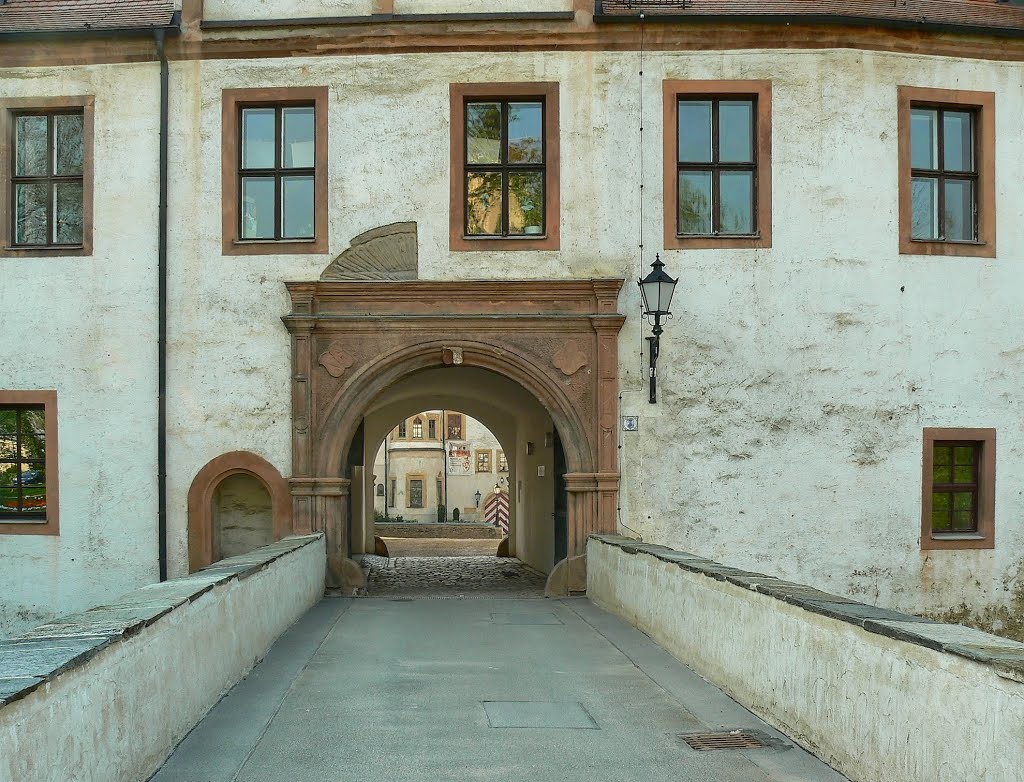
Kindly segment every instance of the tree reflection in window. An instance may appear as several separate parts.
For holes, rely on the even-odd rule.
[[[466,132],[465,162],[466,236],[537,236],[545,234],[545,174],[544,101],[540,99],[506,100],[497,99],[467,101],[465,114]]]
[[[14,116],[12,185],[13,191],[13,242],[15,246],[76,246],[82,244],[84,227],[84,172],[85,164],[84,113],[80,110],[71,112],[33,113],[18,114]]]
[[[47,505],[45,409],[42,405],[16,405],[0,407],[0,519],[45,517]]]

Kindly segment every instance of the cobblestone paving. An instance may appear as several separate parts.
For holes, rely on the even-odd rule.
[[[543,598],[546,576],[518,560],[491,556],[427,557],[407,557],[387,558],[364,554],[360,562],[367,573],[367,597],[382,597]]]

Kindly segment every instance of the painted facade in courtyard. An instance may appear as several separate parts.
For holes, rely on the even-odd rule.
[[[507,493],[509,489],[509,464],[501,444],[492,432],[474,418],[457,411],[427,410],[416,414],[402,421],[390,432],[378,451],[373,464],[373,505],[376,517],[382,520],[400,517],[407,522],[429,523],[456,519],[455,510],[462,521],[496,521],[493,514],[489,519],[486,513],[494,494]],[[505,509],[499,526],[508,529],[507,501],[500,506]]]
[[[0,634],[13,633],[56,613],[77,610],[159,578],[159,473],[160,34],[169,63],[166,338],[166,565],[172,577],[190,570],[190,489],[211,461],[238,451],[261,461],[212,473],[228,481],[209,517],[238,519],[225,551],[274,534],[280,485],[301,474],[294,461],[296,431],[310,422],[295,407],[293,298],[284,283],[316,282],[346,252],[341,279],[405,282],[625,280],[616,307],[626,317],[617,342],[617,519],[620,532],[889,607],[1020,634],[1024,600],[1024,444],[1018,423],[1024,345],[1019,295],[1024,255],[1024,9],[978,0],[923,0],[926,21],[910,31],[889,2],[867,3],[859,18],[744,20],[741,2],[704,0],[669,15],[579,0],[332,2],[138,2],[119,39],[60,33],[69,23],[32,13],[33,0],[11,0],[0,8],[1,203],[0,309]],[[658,404],[648,404],[646,325],[635,280],[646,273],[657,252],[679,284],[661,345]],[[551,508],[553,456],[543,451],[547,419],[509,451],[510,479],[533,509]],[[566,383],[597,369],[560,344],[550,347]],[[316,354],[316,371],[344,380],[355,356],[327,349]],[[379,480],[363,474],[351,496],[369,506]],[[480,302],[454,299],[435,315],[459,318]],[[425,515],[434,518],[435,475],[424,473]],[[547,543],[535,558],[549,571],[557,554]],[[620,416],[637,416],[637,431],[621,431]],[[365,550],[368,527],[352,538],[354,551]]]

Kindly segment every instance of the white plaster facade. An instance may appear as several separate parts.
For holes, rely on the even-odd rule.
[[[252,450],[291,476],[290,340],[279,318],[290,309],[285,280],[314,280],[353,236],[387,222],[417,221],[420,279],[626,278],[619,309],[628,316],[620,340],[621,414],[639,416],[639,432],[621,433],[621,528],[658,542],[906,611],[942,614],[964,606],[964,618],[998,630],[1024,610],[1024,482],[1024,439],[1019,430],[1019,380],[1024,363],[1019,291],[1024,281],[1024,139],[1024,66],[1016,62],[838,48],[814,50],[647,51],[640,88],[638,51],[452,51],[171,61],[168,425],[169,574],[187,572],[187,493],[194,475],[211,459],[230,450]],[[61,535],[54,538],[0,535],[0,632],[12,632],[53,613],[85,608],[104,595],[156,579],[156,398],[158,65],[150,63],[0,68],[0,96],[95,95],[95,252],[88,258],[0,259],[0,333],[20,335],[0,342],[0,388],[59,391]],[[559,82],[561,162],[561,250],[529,252],[454,252],[449,249],[449,83],[484,81]],[[771,80],[773,100],[773,245],[757,250],[662,250],[661,86],[664,79]],[[229,256],[221,255],[221,98],[224,88],[325,85],[329,87],[329,250],[328,254]],[[995,92],[998,257],[989,259],[900,255],[897,230],[897,86],[902,85]],[[999,431],[995,550],[924,552],[920,546],[922,428],[927,426],[994,427]],[[645,334],[636,285],[658,251],[680,283],[660,354],[660,403],[647,404]],[[645,139],[641,179],[640,98]]]

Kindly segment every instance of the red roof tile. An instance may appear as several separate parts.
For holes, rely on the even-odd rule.
[[[174,12],[174,0],[7,0],[0,7],[0,33],[33,32],[62,32],[121,29],[146,29],[170,25]]]
[[[772,17],[808,17],[808,22],[821,21],[822,17],[846,18],[854,22],[877,20],[882,26],[886,23],[947,25],[993,29],[1024,30],[1024,7],[994,0],[602,0],[598,12],[608,16],[635,16],[642,11],[648,17],[667,15],[680,19],[718,16],[761,20]]]

